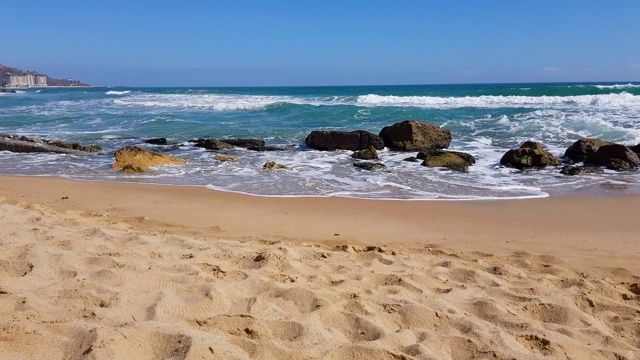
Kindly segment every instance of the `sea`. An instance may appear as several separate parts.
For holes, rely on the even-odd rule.
[[[499,162],[503,154],[529,140],[538,141],[554,155],[562,157],[566,148],[580,138],[590,137],[631,145],[640,144],[640,82],[617,82],[613,83],[545,83],[383,86],[203,88],[51,88],[17,90],[16,94],[0,93],[0,133],[101,145],[104,151],[84,156],[0,152],[0,174],[51,176],[93,181],[129,182],[204,187],[216,190],[277,197],[336,197],[417,200],[483,200],[518,199],[577,194],[599,194],[622,195],[640,193],[640,172],[606,172],[600,175],[568,176],[560,174],[560,168],[522,171],[501,166]],[[404,159],[417,154],[385,150],[379,151],[380,161],[386,166],[383,170],[369,171],[354,167],[350,151],[319,151],[308,148],[303,141],[312,130],[366,130],[377,134],[384,127],[405,120],[421,120],[449,129],[453,138],[449,149],[471,153],[477,161],[466,173],[427,167]],[[152,174],[125,174],[111,168],[115,151],[127,145],[136,145],[188,159],[188,164],[158,167]],[[282,150],[259,152],[240,148],[216,152],[192,146],[191,140],[198,138],[258,138]],[[290,170],[263,171],[262,167],[268,160],[288,166]],[[167,137],[169,146],[146,145],[144,139]],[[217,153],[239,157],[238,162],[218,162],[213,159]]]

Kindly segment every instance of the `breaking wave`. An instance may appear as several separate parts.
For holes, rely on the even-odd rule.
[[[108,91],[104,94],[109,95],[125,95],[130,93],[130,90],[122,91],[115,91],[111,90],[113,91]]]
[[[483,108],[510,108],[531,107],[582,106],[610,108],[625,107],[640,107],[640,97],[624,92],[619,94],[567,96],[512,96],[442,97],[420,96],[382,96],[373,94],[358,96],[357,101],[358,105],[369,106],[389,106],[435,108],[462,108],[466,107]]]

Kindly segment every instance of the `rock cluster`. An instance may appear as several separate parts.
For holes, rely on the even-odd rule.
[[[74,143],[58,140],[51,140],[6,134],[0,134],[0,151],[23,152],[23,153],[36,152],[56,153],[82,155],[83,154],[97,152],[102,150],[101,146],[93,145],[88,146],[75,142]]]

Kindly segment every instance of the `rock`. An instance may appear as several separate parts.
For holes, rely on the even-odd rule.
[[[381,163],[363,162],[357,162],[353,164],[356,167],[367,170],[377,170],[385,168],[385,165]]]
[[[423,166],[432,167],[442,167],[457,171],[467,172],[469,166],[475,164],[475,158],[471,155],[466,153],[445,151],[437,151],[425,152],[421,152],[424,159]]]
[[[219,150],[230,149],[234,148],[234,146],[228,143],[215,139],[198,139],[197,141],[196,139],[194,146],[198,147],[202,147],[206,149],[213,150]]]
[[[114,154],[116,162],[111,167],[115,169],[121,169],[130,164],[134,168],[139,167],[144,168],[151,166],[156,166],[172,164],[184,164],[186,160],[169,155],[157,152],[153,152],[136,146],[128,146],[119,150]]]
[[[156,145],[167,145],[167,139],[165,138],[154,138],[143,141],[146,143]]]
[[[379,158],[378,155],[377,150],[372,146],[371,145],[368,149],[357,151],[352,154],[351,157],[356,159],[369,160],[375,160]]]
[[[248,150],[264,152],[269,151],[283,151],[287,150],[286,148],[271,146],[263,146],[261,147],[247,147]]]
[[[513,150],[513,149],[504,154],[500,161],[501,164],[508,167],[513,167],[520,170],[532,168],[543,168],[547,166],[556,166],[560,165],[560,161],[550,153],[544,149],[542,147],[539,143],[531,141],[526,141],[520,148]]]
[[[424,160],[428,156],[433,154],[437,154],[445,152],[450,153],[456,155],[464,160],[469,164],[467,165],[471,165],[475,164],[475,158],[470,154],[462,152],[454,151],[430,150],[432,151],[422,151],[417,154],[416,158]]]
[[[573,176],[576,175],[585,175],[600,174],[604,173],[603,169],[599,167],[591,166],[577,166],[569,165],[563,167],[560,172],[561,174]]]
[[[234,162],[238,161],[238,159],[237,157],[222,155],[218,154],[213,158],[217,161],[224,162]]]
[[[565,152],[564,156],[568,158],[574,162],[580,162],[591,163],[595,154],[600,147],[604,145],[612,145],[616,143],[600,140],[601,139],[584,138],[577,141],[568,148]]]
[[[261,149],[265,146],[265,142],[264,140],[256,139],[224,139],[223,142],[239,147],[260,151],[258,150]]]
[[[2,134],[0,136],[0,151],[7,151],[23,153],[32,153],[36,152],[49,153],[55,153],[79,155],[85,155],[89,152],[93,152],[101,150],[101,147],[95,145],[87,146],[77,143],[70,143],[62,141],[56,141],[33,138],[29,138],[21,136]]]
[[[640,159],[637,153],[636,153],[626,146],[618,144],[614,144],[610,145],[604,145],[598,148],[591,162],[596,165],[605,166],[610,169],[615,170],[629,170],[638,167],[640,164]]]
[[[406,121],[385,127],[380,131],[379,135],[384,141],[384,145],[390,149],[401,151],[410,151],[431,150],[447,148],[451,141],[451,132],[438,126],[419,121],[408,120]]]
[[[618,171],[625,171],[632,170],[636,168],[636,166],[634,166],[628,162],[625,161],[617,158],[613,158],[611,159],[610,159],[606,166],[608,169]]]
[[[417,157],[413,156],[403,159],[403,161],[412,162],[418,162],[418,161]]]
[[[284,165],[278,164],[273,161],[269,161],[263,165],[263,169],[269,170],[273,170],[280,169],[290,170],[290,168]]]
[[[122,166],[121,172],[126,173],[150,173],[155,172],[147,167],[137,165],[129,164],[128,164],[123,167]]]
[[[637,145],[632,147],[631,146],[632,151],[633,151],[638,154],[640,154],[640,144]]]
[[[384,141],[378,136],[365,130],[360,130],[348,132],[340,131],[321,131],[315,130],[310,133],[305,140],[305,143],[311,148],[319,150],[351,150],[353,151],[366,149],[370,147],[380,150],[384,147]]]

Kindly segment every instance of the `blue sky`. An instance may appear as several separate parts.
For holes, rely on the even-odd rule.
[[[188,1],[49,1],[15,0],[2,2],[3,13],[0,34],[0,63],[26,70],[36,70],[55,77],[72,77],[95,85],[114,86],[237,86],[411,84],[509,82],[606,81],[640,81],[640,0],[522,0],[418,1],[397,0],[381,1],[250,0]]]

